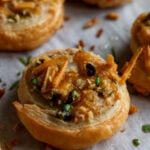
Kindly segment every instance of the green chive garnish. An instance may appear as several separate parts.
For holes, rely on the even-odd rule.
[[[150,131],[150,124],[147,124],[142,126],[142,131],[145,133],[149,133]]]
[[[107,95],[110,96],[116,91],[112,90],[114,91],[112,91]]]
[[[75,90],[73,89],[69,94],[68,98],[67,103],[69,103],[69,104],[76,100],[78,100],[79,96],[80,97],[79,93]]]
[[[33,77],[31,80],[31,83],[35,85],[37,85],[38,81],[37,78]]]
[[[113,55],[115,62],[119,62],[117,60],[115,48],[113,46],[111,49],[111,54]]]
[[[29,57],[25,59],[25,58],[20,57],[19,60],[24,66],[26,66],[31,62],[32,58],[31,56],[27,56]]]
[[[32,56],[28,56],[27,61],[27,66],[32,60]]]
[[[96,85],[97,87],[101,85],[102,81],[98,75],[96,78]]]
[[[66,110],[67,112],[70,111],[71,107],[71,104],[65,104],[63,108],[65,112]]]
[[[19,61],[25,66],[26,66],[26,62],[27,63],[25,59],[21,57],[20,56]]]
[[[9,89],[9,90],[13,90],[13,89],[18,87],[19,81],[18,79],[17,81],[16,81],[13,83],[12,84]]]
[[[140,144],[140,140],[138,139],[133,139],[132,142],[134,146],[139,146]]]
[[[21,72],[17,72],[17,74],[15,75],[20,76],[21,74]]]

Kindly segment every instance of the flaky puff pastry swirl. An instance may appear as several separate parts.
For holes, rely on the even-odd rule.
[[[132,83],[134,88],[140,93],[144,95],[149,95],[150,93],[150,14],[149,12],[145,12],[141,14],[140,14],[135,21],[131,29],[131,41],[130,46],[133,53],[134,53],[141,48],[143,51],[136,64],[131,74],[131,77],[129,78],[129,82]]]
[[[104,8],[115,7],[119,6],[132,1],[133,0],[83,0],[89,4],[94,5],[96,5],[100,7],[100,8]]]
[[[125,81],[128,77],[133,67],[138,56],[136,55],[121,77],[117,74],[117,66],[115,63],[112,55],[108,55],[107,61],[104,60],[99,56],[91,52],[87,52],[80,49],[72,49],[50,51],[34,59],[27,67],[24,72],[20,82],[18,92],[19,102],[15,101],[13,104],[15,107],[19,118],[34,138],[40,141],[61,149],[81,149],[92,145],[102,140],[112,137],[121,127],[127,118],[130,104],[130,100]]]
[[[63,0],[11,0],[1,0],[0,3],[0,51],[25,51],[35,49],[49,39],[56,31],[58,29],[61,27],[63,20],[63,14],[64,16],[63,7]]]

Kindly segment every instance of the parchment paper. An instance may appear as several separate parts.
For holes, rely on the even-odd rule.
[[[70,20],[64,23],[64,27],[57,32],[52,38],[36,50],[30,52],[16,53],[0,53],[0,78],[3,80],[0,84],[0,88],[5,88],[6,92],[0,100],[0,140],[1,146],[5,141],[5,145],[11,145],[12,149],[17,150],[45,150],[45,145],[33,139],[24,127],[19,125],[20,123],[16,116],[15,110],[12,105],[12,101],[16,100],[17,98],[16,90],[9,90],[9,88],[13,82],[20,78],[16,74],[20,71],[22,71],[24,67],[18,60],[19,57],[27,58],[29,56],[36,56],[48,50],[57,49],[61,49],[71,47],[75,47],[80,39],[85,40],[85,49],[88,51],[91,45],[96,45],[95,53],[100,54],[104,59],[108,53],[112,52],[109,50],[114,46],[116,53],[120,68],[124,62],[130,58],[131,54],[129,47],[130,33],[130,29],[133,22],[138,15],[144,11],[150,11],[150,0],[136,0],[122,7],[110,9],[103,9],[103,10],[85,5],[85,4],[80,1],[72,0],[73,1],[68,0],[65,4],[65,15],[70,17]],[[146,134],[142,132],[141,127],[144,124],[150,124],[150,97],[143,97],[139,95],[131,95],[131,103],[136,105],[139,107],[140,111],[134,115],[130,116],[122,128],[126,128],[123,133],[119,131],[110,139],[99,143],[87,149],[88,150],[150,150],[150,133]],[[98,18],[102,21],[94,27],[89,29],[83,30],[83,26],[85,22],[89,21],[93,16]],[[105,17],[106,13],[114,11],[119,13],[120,17],[117,21],[106,20]],[[140,146],[136,147],[132,145],[132,139],[138,138],[141,142]],[[100,38],[96,38],[96,32],[102,27],[104,31]],[[4,82],[8,84],[6,86],[2,85]]]

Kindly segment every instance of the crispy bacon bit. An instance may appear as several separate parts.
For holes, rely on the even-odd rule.
[[[91,45],[90,47],[90,51],[94,51],[95,49],[95,45]]]
[[[0,89],[0,99],[5,93],[5,89]]]
[[[139,108],[137,106],[133,105],[130,106],[129,115],[131,115],[139,111]]]
[[[65,16],[64,19],[64,21],[70,21],[71,18],[69,16]]]
[[[110,12],[106,15],[106,19],[113,20],[118,20],[119,18],[119,14],[115,12]]]
[[[16,139],[14,139],[10,141],[10,144],[13,146],[15,146],[19,145],[19,141]]]
[[[96,35],[97,38],[99,38],[102,34],[104,31],[101,27],[97,32]]]
[[[84,48],[85,47],[85,43],[82,39],[78,41],[78,43],[77,47],[80,48]]]
[[[100,19],[99,19],[95,17],[93,18],[89,21],[84,24],[83,28],[86,29],[92,27],[96,25],[100,22]]]

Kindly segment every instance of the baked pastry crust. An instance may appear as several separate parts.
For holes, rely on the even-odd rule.
[[[145,46],[150,44],[150,12],[145,12],[141,14],[140,14],[134,22],[131,29],[131,41],[130,45],[132,52],[134,52],[140,47]]]
[[[34,138],[40,141],[61,149],[80,149],[85,148],[94,144],[102,140],[107,139],[114,135],[121,127],[127,118],[129,109],[130,100],[126,85],[117,74],[117,67],[111,55],[109,55],[106,62],[100,57],[92,53],[83,51],[76,49],[68,49],[66,50],[50,51],[34,59],[24,72],[22,78],[20,82],[18,91],[18,95],[20,102],[15,101],[13,104],[17,111],[18,116],[21,121]],[[42,88],[39,92],[44,98],[46,102],[42,101],[42,99],[37,92],[30,82],[32,78],[33,74],[38,76],[49,66],[51,69],[56,62],[59,67],[60,71],[52,79],[51,88],[48,87],[49,90],[54,90],[61,93],[63,95],[61,98],[64,103],[65,104],[70,102],[72,106],[70,112],[73,114],[71,120],[66,120],[57,116],[54,111],[53,107],[59,109],[62,104],[58,102],[59,107],[56,106],[56,103],[50,106],[50,101],[47,102],[47,95],[43,94]],[[74,87],[80,96],[72,102],[65,101],[68,95]],[[91,66],[92,64],[97,70],[90,72],[87,68],[87,64],[93,69]],[[100,83],[100,78],[97,83],[97,76],[101,76],[101,85]],[[84,86],[83,82],[78,82],[81,80],[87,83]],[[67,89],[67,96],[66,95],[65,89]],[[68,58],[67,65],[65,63]],[[47,80],[47,72],[45,76]],[[45,83],[46,79],[41,83]],[[102,92],[98,90],[102,88]],[[55,103],[57,98],[55,96]],[[36,65],[40,63],[40,65]],[[114,90],[112,93],[112,89]]]
[[[21,0],[10,1],[8,0],[0,3],[1,10],[0,11],[0,51],[23,51],[32,50],[36,48],[42,44],[49,39],[49,37],[53,35],[61,26],[63,22],[63,17],[64,13],[63,2],[65,0],[58,0],[52,1],[54,0],[47,1],[49,0],[39,0],[41,1],[33,0],[28,0],[19,1]]]
[[[131,76],[129,79],[129,82],[132,83],[134,88],[140,93],[146,96],[150,94],[150,56],[150,18],[150,14],[149,12],[145,12],[141,14],[140,14],[135,21],[131,29],[131,36],[132,34],[130,46],[133,53],[135,53],[140,47],[144,50],[143,51],[135,66],[132,71]]]
[[[148,46],[144,46],[146,47],[142,47],[143,51],[136,63],[131,73],[131,75],[129,79],[128,80],[133,86],[134,88],[137,92],[142,94],[143,95],[148,96],[150,93],[150,47]]]
[[[131,2],[133,0],[121,0],[123,1],[119,0],[83,0],[89,4],[94,5],[96,5],[101,8],[116,7],[124,4],[128,2]]]

